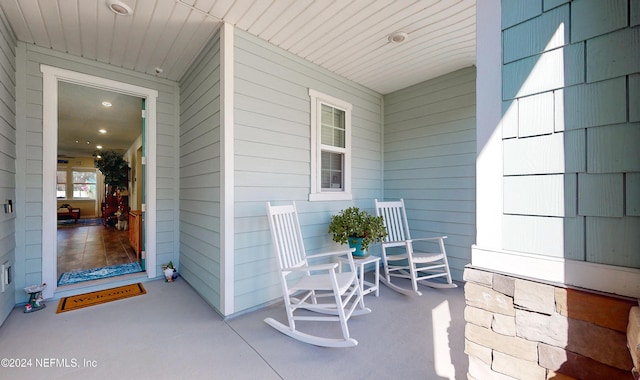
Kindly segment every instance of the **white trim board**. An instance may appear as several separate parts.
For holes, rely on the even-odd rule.
[[[622,267],[537,255],[518,252],[490,250],[472,246],[472,266],[516,276],[520,276],[568,285],[588,289],[636,298],[640,298],[640,269]]]
[[[235,215],[234,211],[235,203],[234,190],[235,186],[234,177],[235,173],[234,148],[234,91],[234,26],[225,22],[221,28],[220,40],[221,102],[220,113],[221,121],[221,158],[222,162],[221,173],[221,239],[221,301],[220,307],[223,315],[230,315],[235,311],[234,288],[235,276],[234,278],[235,264],[234,258],[235,252],[234,237],[235,233],[234,226]]]
[[[43,74],[43,140],[48,143],[43,144],[42,223],[42,281],[49,285],[43,293],[44,298],[52,298],[57,288],[57,254],[56,201],[57,136],[58,122],[57,118],[58,96],[58,82],[61,81],[121,93],[146,99],[147,118],[146,191],[146,267],[148,279],[156,277],[156,100],[158,95],[158,91],[125,83],[54,67],[42,64],[39,68]]]

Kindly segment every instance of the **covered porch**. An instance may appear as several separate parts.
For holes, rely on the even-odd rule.
[[[22,306],[15,308],[0,330],[0,358],[31,360],[22,368],[2,368],[3,374],[11,378],[50,379],[63,378],[151,378],[288,379],[354,379],[359,378],[454,379],[466,378],[468,359],[464,352],[464,286],[453,289],[439,290],[422,287],[423,297],[406,297],[381,285],[379,298],[368,294],[364,301],[372,310],[371,314],[352,318],[349,323],[351,333],[360,343],[352,349],[330,349],[304,344],[279,333],[262,321],[266,316],[286,321],[285,311],[281,302],[225,320],[210,307],[181,277],[174,284],[158,280],[143,282],[148,294],[56,315],[57,300],[48,301],[47,307],[35,313],[24,314]],[[328,334],[334,331],[339,334],[339,323],[317,323],[313,326],[301,326]]]

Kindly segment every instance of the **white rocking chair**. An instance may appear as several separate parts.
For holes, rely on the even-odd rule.
[[[382,216],[388,235],[382,243],[382,252],[384,275],[381,281],[395,291],[408,295],[423,295],[418,289],[418,283],[435,288],[453,288],[458,287],[452,281],[445,248],[444,241],[447,236],[413,239],[411,238],[403,199],[396,201],[379,201],[375,199],[376,216]],[[438,252],[422,252],[414,251],[413,243],[418,241],[430,241],[438,243],[439,248]],[[391,277],[407,278],[411,280],[413,290],[406,289],[398,286],[391,281]],[[439,277],[446,277],[446,282],[428,281]],[[393,254],[394,248],[400,252]]]
[[[307,256],[305,250],[295,205],[273,206],[267,202],[267,212],[274,245],[280,267],[280,277],[288,322],[288,326],[271,318],[265,318],[265,322],[282,333],[306,343],[328,347],[355,347],[359,342],[349,336],[347,321],[353,315],[366,314],[372,312],[364,304],[362,292],[357,277],[351,249]],[[296,329],[295,321],[309,321],[340,322],[343,338],[335,338],[321,337],[304,333]],[[337,272],[338,262],[333,262],[313,265],[308,262],[316,258],[329,258],[343,255],[348,257],[351,272]],[[304,309],[326,315],[295,315],[299,309]],[[318,298],[329,297],[328,302],[318,302]]]

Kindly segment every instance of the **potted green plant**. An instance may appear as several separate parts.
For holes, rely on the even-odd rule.
[[[127,161],[124,160],[123,155],[113,150],[106,150],[93,153],[95,167],[98,168],[105,178],[105,185],[107,185],[113,190],[125,190],[128,186],[128,171],[129,169]]]
[[[387,234],[382,217],[376,217],[357,207],[351,207],[342,210],[339,214],[332,216],[328,230],[333,236],[333,240],[341,244],[348,243],[351,248],[356,248],[354,256],[364,257],[368,255],[367,251],[370,244],[383,241]]]

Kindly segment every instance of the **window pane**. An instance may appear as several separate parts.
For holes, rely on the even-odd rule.
[[[333,125],[332,119],[333,117],[333,108],[327,105],[323,104],[322,103],[321,109],[321,113],[322,113],[321,117],[321,121],[323,125],[327,124],[328,125]]]
[[[345,123],[345,115],[344,111],[334,109],[334,123],[333,123],[336,128],[345,129],[344,123]]]
[[[56,174],[56,177],[57,183],[66,183],[67,173],[67,172],[62,170],[58,170]]]
[[[73,187],[73,198],[96,199],[97,194],[96,189],[97,176],[96,171],[88,171],[72,171]]]
[[[328,152],[322,152],[321,173],[321,187],[324,189],[328,189],[339,190],[343,188],[343,154]]]
[[[327,105],[323,104],[321,114],[321,144],[344,148],[345,146],[345,112]]]
[[[91,183],[95,184],[96,182],[96,173],[94,172],[74,171],[73,173],[72,171],[73,182],[76,183]]]
[[[57,198],[60,198],[65,199],[66,197],[66,184],[57,184],[56,195]]]
[[[335,130],[334,131],[334,142],[333,146],[345,148],[345,133],[344,129],[340,130],[341,129],[337,129]]]
[[[77,198],[96,199],[96,184],[73,184],[73,198]]]
[[[321,140],[321,144],[325,145],[329,145],[333,146],[333,129],[332,127],[323,125],[322,128]]]

